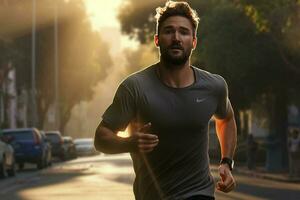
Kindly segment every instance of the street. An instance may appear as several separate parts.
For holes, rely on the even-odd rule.
[[[91,200],[130,200],[134,199],[132,189],[132,184],[134,177],[131,160],[128,154],[115,155],[111,156],[103,155],[88,157],[82,157],[71,161],[55,163],[52,167],[38,171],[33,167],[27,167],[22,171],[18,173],[16,177],[0,180],[0,200],[74,200],[78,199]],[[235,191],[227,194],[216,192],[216,200],[298,200],[300,197],[300,183],[287,183],[249,177],[243,175],[235,174],[238,185]],[[214,165],[212,168],[213,175],[217,178],[217,169]]]

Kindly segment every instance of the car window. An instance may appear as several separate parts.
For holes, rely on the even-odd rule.
[[[70,140],[66,139],[64,139],[64,143],[67,144],[71,143]]]
[[[57,143],[61,141],[59,136],[56,134],[47,134],[46,137],[52,142]]]
[[[7,135],[15,137],[14,138],[14,139],[19,140],[33,140],[34,138],[32,131],[20,131],[14,132],[8,131],[10,132],[3,132],[3,135]]]
[[[80,141],[75,141],[75,144],[80,145],[93,145],[93,140],[84,140]]]

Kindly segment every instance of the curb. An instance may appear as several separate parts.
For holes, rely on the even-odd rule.
[[[277,181],[284,182],[288,182],[295,183],[300,182],[300,177],[292,177],[288,175],[290,174],[285,174],[281,173],[281,174],[276,173],[270,174],[272,173],[268,173],[256,171],[251,171],[246,169],[236,168],[235,169],[234,171],[238,174],[241,174],[253,177],[260,178]]]

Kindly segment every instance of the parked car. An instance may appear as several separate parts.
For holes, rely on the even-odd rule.
[[[11,141],[11,140],[9,137],[1,136],[0,145],[0,178],[4,178],[7,176],[13,176],[16,174],[15,163],[14,151],[13,147],[9,144]]]
[[[52,147],[52,155],[53,157],[57,157],[64,161],[65,157],[65,154],[63,146],[63,139],[61,133],[58,131],[46,131],[45,133],[47,138],[50,142]]]
[[[77,153],[74,142],[73,143],[73,138],[69,136],[65,136],[64,138],[63,136],[63,146],[65,154],[65,159],[70,159],[77,158]]]
[[[99,154],[101,153],[97,151],[96,150],[94,147],[94,143],[93,138],[82,138],[78,139],[75,139],[74,141],[78,157],[79,156],[90,155],[94,155]]]
[[[46,157],[45,162],[45,166],[51,166],[52,164],[52,148],[51,144],[44,131],[40,131],[42,138],[43,142],[44,140],[45,146]]]
[[[14,151],[17,164],[18,162],[19,169],[23,169],[24,167],[24,163],[32,163],[36,164],[38,169],[41,169],[45,167],[46,153],[46,144],[42,139],[42,137],[39,130],[35,128],[20,128],[18,129],[4,129],[3,131],[3,135],[5,136],[9,136],[13,137],[13,142],[12,140],[11,144],[14,149]]]

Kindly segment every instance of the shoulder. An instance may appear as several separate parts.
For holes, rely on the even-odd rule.
[[[215,74],[212,73],[198,68],[193,66],[193,68],[195,72],[197,77],[198,77],[198,81],[202,84],[204,83],[209,85],[214,88],[218,89],[227,88],[227,84],[225,80],[221,75]]]
[[[122,87],[124,87],[130,90],[135,90],[140,88],[148,82],[149,82],[150,79],[153,79],[153,65],[149,66],[148,66],[136,72],[131,74],[124,79],[123,80],[120,85]]]

